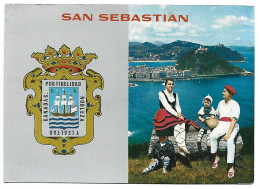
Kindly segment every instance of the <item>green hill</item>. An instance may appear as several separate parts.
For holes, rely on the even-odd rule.
[[[145,60],[149,59],[150,55],[153,54],[154,54],[154,52],[158,47],[157,45],[147,42],[139,44],[136,43],[135,45],[133,45],[129,46],[129,57],[135,57],[135,59],[140,59]]]
[[[243,69],[233,65],[226,61],[218,55],[215,53],[208,50],[204,51],[197,51],[191,50],[180,58],[175,64],[175,68],[179,70],[186,70],[186,69],[190,70],[195,74],[203,74],[207,75],[216,74],[237,73],[243,72]]]
[[[164,60],[178,59],[183,55],[190,51],[191,50],[195,50],[200,47],[200,44],[198,44],[190,42],[177,40],[177,41],[167,44],[162,45],[162,46],[157,49],[157,53],[159,54],[159,59]]]
[[[142,60],[140,61],[148,60],[152,61],[163,60],[177,60],[182,56],[188,52],[192,50],[197,50],[201,45],[199,44],[186,41],[182,41],[178,40],[177,41],[159,46],[152,43],[147,42],[143,43],[133,42],[129,42],[129,58],[131,57],[132,60]],[[245,59],[243,56],[236,51],[230,49],[221,44],[217,44],[219,45],[211,46],[207,46],[207,47],[210,51],[214,52],[227,61],[244,61]]]
[[[129,42],[129,46],[140,45],[142,43],[140,42]]]
[[[246,59],[243,56],[236,51],[234,50],[229,49],[231,48],[226,48],[226,47],[220,44],[219,45],[211,46],[205,46],[205,48],[207,48],[211,51],[217,54],[222,58],[227,61],[243,61]]]

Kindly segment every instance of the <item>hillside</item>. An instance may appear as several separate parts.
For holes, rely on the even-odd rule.
[[[200,44],[193,43],[185,41],[181,41],[177,40],[177,41],[167,44],[162,45],[158,50],[159,56],[162,60],[165,60],[178,59],[183,55],[190,51],[191,50],[195,50],[200,47]]]
[[[153,45],[160,46],[164,44],[164,43],[160,41],[155,41],[151,43],[155,44]]]
[[[228,61],[243,61],[246,59],[243,56],[236,51],[229,48],[224,47],[226,46],[220,45],[217,45],[213,46],[205,46],[205,48],[207,48],[211,51],[215,53],[225,60]]]
[[[178,40],[177,41],[159,46],[152,43],[146,42],[145,43],[131,42],[129,44],[129,59],[134,60],[146,61],[147,60],[153,61],[160,60],[177,60],[183,55],[192,50],[195,50],[202,46],[201,44],[194,43],[186,41],[182,41]],[[245,61],[244,57],[237,52],[219,44],[220,45],[211,46],[207,46],[207,48],[213,52],[214,52],[227,61]]]
[[[212,162],[210,156],[192,156],[190,157],[192,169],[189,168],[182,163],[180,157],[176,154],[177,165],[170,171],[166,174],[162,174],[162,169],[158,169],[144,175],[140,175],[141,171],[149,164],[150,160],[147,155],[149,145],[148,141],[142,144],[135,144],[129,145],[128,152],[129,150],[128,173],[129,183],[158,183],[191,184],[231,184],[244,183],[248,184],[254,182],[254,128],[242,127],[239,132],[243,138],[244,146],[242,150],[242,154],[236,158],[236,171],[235,176],[231,180],[227,176],[227,164],[225,158],[227,154],[218,154],[221,156],[221,160],[217,169],[211,169]]]
[[[246,154],[236,159],[236,169],[235,176],[231,180],[227,176],[227,164],[225,158],[225,156],[221,156],[221,160],[217,169],[211,169],[212,161],[209,160],[191,161],[192,169],[188,168],[179,161],[176,162],[176,166],[170,171],[166,174],[162,174],[162,169],[158,169],[144,175],[140,174],[143,169],[148,165],[150,161],[147,157],[134,159],[130,158],[128,162],[128,183],[145,184],[164,184],[202,184],[249,184],[254,182],[254,154]]]
[[[200,74],[207,75],[216,74],[237,73],[243,72],[244,71],[240,68],[231,64],[225,60],[215,53],[208,50],[204,51],[197,51],[191,50],[191,51],[182,56],[176,63],[175,65],[176,69],[180,70],[184,70],[186,69],[190,70],[195,74]]]
[[[146,59],[150,58],[150,54],[154,54],[156,50],[158,47],[158,46],[148,42],[144,42],[146,43],[137,44],[129,46],[129,57],[135,57],[137,59],[148,60]]]
[[[140,42],[129,42],[129,46],[140,45],[142,43]]]

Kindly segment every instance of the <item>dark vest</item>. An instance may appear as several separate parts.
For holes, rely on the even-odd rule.
[[[164,95],[169,105],[176,111],[175,104],[176,106],[176,93],[173,93],[173,95],[175,99],[175,101],[171,102],[169,101],[165,93],[164,92],[163,90],[162,92]],[[159,104],[161,109],[164,108],[164,107],[160,100],[159,99]]]

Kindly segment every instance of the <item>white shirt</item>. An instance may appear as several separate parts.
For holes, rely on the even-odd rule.
[[[180,113],[181,113],[181,110],[179,102],[178,94],[176,92],[176,99],[174,98],[173,93],[169,93],[166,88],[164,91],[164,92],[166,95],[169,101],[172,102],[176,101],[175,108],[176,108],[176,112],[167,101],[167,99],[166,99],[164,94],[161,92],[158,93],[160,102],[161,102],[165,109],[170,113],[175,116],[177,116],[177,112]]]
[[[199,110],[198,114],[200,115],[204,115],[204,107],[203,107]],[[213,115],[216,114],[216,112],[214,108],[212,107],[211,111],[208,113]]]
[[[166,143],[167,142],[161,143],[160,141],[160,146],[163,147]]]
[[[239,104],[234,100],[232,99],[227,103],[225,103],[225,100],[221,100],[219,103],[216,111],[217,115],[219,115],[220,118],[225,117],[236,118],[238,121],[238,119],[240,115],[240,108]]]

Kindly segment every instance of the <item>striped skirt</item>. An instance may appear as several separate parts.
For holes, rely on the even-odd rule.
[[[163,108],[164,109],[159,109],[156,113],[154,117],[153,124],[154,122],[154,127],[156,131],[158,136],[162,135],[167,136],[173,136],[173,128],[175,125],[185,123],[185,124],[194,126],[195,128],[199,128],[196,124],[196,123],[184,117],[184,120],[181,119],[174,116],[168,112]]]

